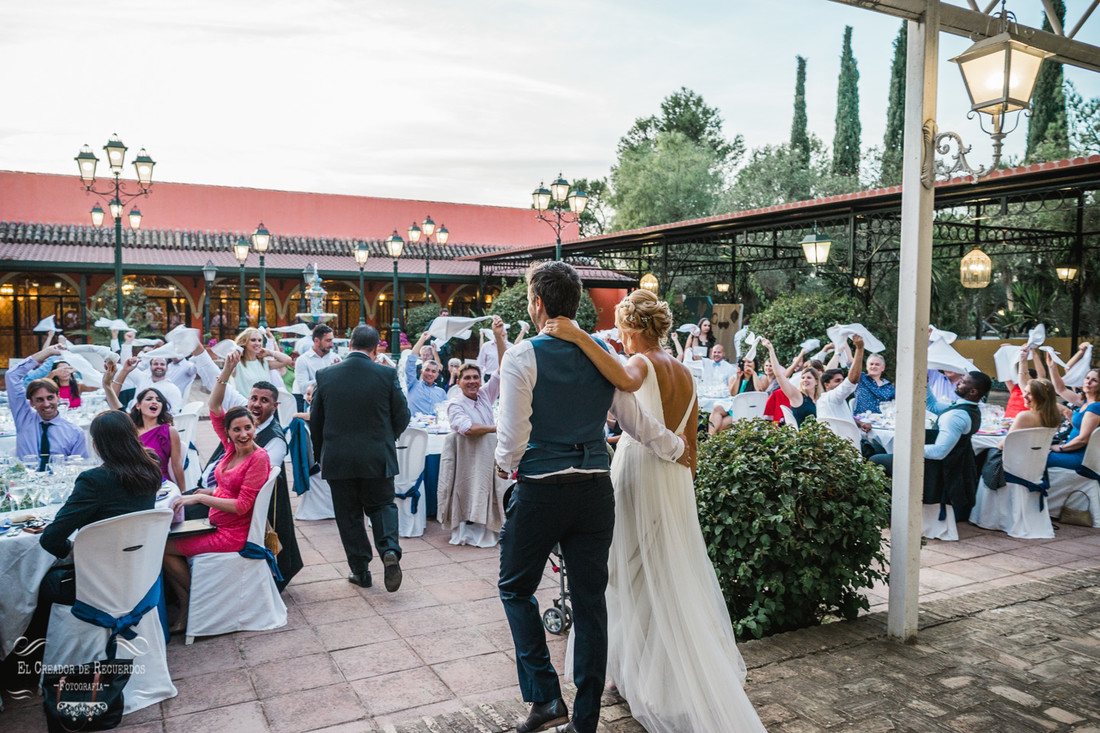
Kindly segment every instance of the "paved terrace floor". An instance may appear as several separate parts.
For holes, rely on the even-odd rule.
[[[871,613],[854,622],[842,622],[741,644],[750,670],[746,689],[770,731],[858,730],[1100,730],[1100,530],[1063,526],[1052,541],[1022,541],[962,524],[959,543],[931,542],[921,551],[922,630],[917,645],[905,646],[884,640],[886,587],[870,588]],[[139,732],[254,731],[508,731],[526,710],[519,701],[510,634],[495,590],[498,550],[451,546],[439,524],[430,521],[425,537],[402,540],[404,584],[391,595],[381,585],[366,590],[347,583],[345,562],[334,521],[298,523],[299,540],[306,566],[285,591],[289,622],[283,629],[202,639],[189,646],[173,638],[167,656],[179,696],[126,717],[120,730]],[[0,728],[11,731],[45,730],[40,701],[7,701]],[[601,731],[641,731],[625,703],[608,700]],[[556,578],[549,570],[538,594],[543,608],[557,595]],[[566,640],[548,637],[556,668],[562,668]]]

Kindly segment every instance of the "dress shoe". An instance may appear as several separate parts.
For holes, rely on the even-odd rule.
[[[370,571],[365,571],[362,573],[352,573],[348,575],[348,582],[361,587],[368,588],[372,587],[372,581]]]
[[[403,576],[399,563],[399,559],[395,552],[390,551],[385,553],[383,557],[384,573],[384,581],[385,587],[388,592],[394,592],[398,590],[401,584]]]
[[[569,722],[569,713],[564,698],[560,698],[547,703],[533,703],[529,715],[526,721],[516,727],[516,733],[533,733],[537,731],[543,731]]]

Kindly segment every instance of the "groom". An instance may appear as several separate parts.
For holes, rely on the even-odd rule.
[[[616,391],[576,345],[541,334],[507,350],[500,365],[500,400],[496,457],[498,476],[517,477],[501,535],[501,563],[498,587],[515,645],[519,682],[524,700],[533,703],[528,719],[515,729],[520,733],[546,730],[570,720],[550,658],[535,594],[553,545],[559,544],[569,575],[575,630],[574,676],[577,687],[573,722],[566,730],[587,733],[596,732],[607,657],[607,610],[604,596],[608,580],[608,557],[614,521],[614,500],[603,428],[609,409],[625,430],[666,460],[688,459],[685,442],[640,408],[633,395]],[[575,270],[564,262],[547,262],[528,271],[528,314],[539,331],[550,317],[575,317],[583,287]]]

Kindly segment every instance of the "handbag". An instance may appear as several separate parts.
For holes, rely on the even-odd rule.
[[[121,722],[124,709],[123,689],[132,674],[133,660],[112,658],[80,665],[74,665],[56,673],[43,674],[42,685],[47,726],[50,733],[72,733],[113,729]]]
[[[267,549],[271,551],[273,555],[278,555],[282,548],[282,545],[277,533],[269,520],[266,524],[264,539],[264,544]],[[278,491],[276,489],[272,496],[272,515],[277,516],[276,512]]]
[[[1065,524],[1089,527],[1093,527],[1093,519],[1087,494],[1080,490],[1074,490],[1069,493],[1066,498],[1066,502],[1063,506],[1058,521]],[[1085,497],[1086,509],[1072,509],[1068,507],[1069,499],[1075,494],[1080,494]]]

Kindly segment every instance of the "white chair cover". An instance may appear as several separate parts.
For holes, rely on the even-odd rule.
[[[730,408],[730,415],[733,421],[746,418],[759,418],[763,416],[768,396],[766,393],[753,391],[739,394],[732,398]]]
[[[940,511],[940,504],[922,504],[922,537],[930,539],[937,539],[947,541],[958,541],[958,536],[955,516],[950,506],[948,506],[945,520],[938,519]]]
[[[310,476],[310,489],[299,495],[297,508],[295,514],[295,520],[312,521],[334,519],[335,515],[332,501],[331,488],[319,472]],[[307,438],[307,447],[309,462],[312,466],[315,461],[312,444]],[[309,434],[309,425],[308,420],[305,424],[307,437]]]
[[[785,405],[779,405],[786,425],[797,430],[799,426],[791,408]]]
[[[1100,528],[1100,482],[1078,474],[1073,470],[1061,468],[1049,468],[1048,473],[1050,484],[1047,506],[1050,516],[1055,519],[1060,516],[1063,506],[1068,505],[1074,509],[1090,509],[1093,517],[1093,527]],[[1082,460],[1082,466],[1100,474],[1100,430],[1096,430],[1091,435]],[[1088,498],[1087,508],[1080,494],[1068,499],[1075,490],[1081,490]]]
[[[283,627],[287,621],[286,607],[279,594],[267,561],[243,557],[235,552],[216,552],[196,555],[190,559],[192,576],[186,639],[187,644],[193,643],[194,637],[215,635],[239,631],[257,631]],[[267,515],[280,467],[273,467],[266,482],[258,493],[254,504],[248,542],[263,546]]]
[[[983,479],[979,479],[975,502],[969,517],[971,523],[986,529],[1003,531],[1014,538],[1035,539],[1049,539],[1055,536],[1047,508],[1040,509],[1040,496],[1038,492],[1030,492],[1026,486],[1010,482],[1001,488],[987,486]],[[1004,471],[1029,482],[1039,483],[1042,479],[1052,439],[1056,429],[1034,428],[1010,432],[1006,437],[1003,451]]]
[[[833,417],[817,418],[825,422],[829,429],[837,435],[850,441],[854,446],[858,453],[861,448],[861,436],[859,428],[852,422]]]
[[[418,537],[423,535],[426,527],[426,494],[424,481],[421,477],[424,471],[429,437],[426,431],[408,427],[397,440],[397,452],[399,472],[394,478],[395,494],[405,494],[419,482],[421,495],[417,503],[416,513],[412,511],[413,498],[394,498],[398,512],[400,537]]]
[[[78,600],[117,618],[131,612],[147,594],[160,575],[164,548],[172,518],[171,509],[160,508],[122,515],[88,525],[78,532],[73,545],[73,555],[76,571],[76,596]],[[165,636],[157,608],[152,608],[134,628],[138,636],[131,641],[117,636],[116,659],[136,659],[133,673],[124,689],[124,715],[177,695],[166,662]],[[107,658],[106,649],[110,633],[107,629],[89,623],[72,615],[72,606],[54,605],[51,610],[43,662],[46,670],[66,665],[77,665]]]
[[[193,401],[185,404],[180,414],[184,415],[189,414],[198,415],[205,402],[199,401]]]
[[[438,517],[441,524],[452,531],[451,544],[466,544],[481,547],[494,547],[499,541],[499,535],[504,519],[503,495],[510,483],[496,476],[494,458],[496,443],[495,432],[473,437],[452,433],[445,438],[441,455],[438,485]]]
[[[278,402],[277,411],[280,426],[284,429],[288,428],[297,411],[297,401],[294,395],[280,389],[278,397]]]

